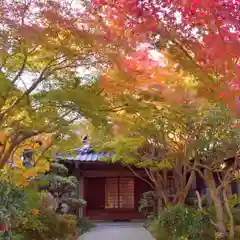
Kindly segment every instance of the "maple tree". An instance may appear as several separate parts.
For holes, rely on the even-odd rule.
[[[181,103],[193,104],[193,103],[209,101],[212,105],[224,102],[235,114],[239,114],[239,60],[240,54],[238,50],[239,46],[240,21],[239,17],[240,1],[236,0],[224,1],[220,0],[212,1],[165,0],[161,1],[145,1],[131,0],[121,1],[95,0],[93,4],[93,14],[101,28],[112,41],[112,45],[118,47],[114,49],[119,56],[113,60],[113,64],[102,76],[101,81],[102,85],[106,90],[109,98],[121,98],[123,92],[137,95],[146,92],[153,98],[158,98],[164,104],[175,105]],[[218,206],[219,198],[215,193],[216,187],[212,185],[211,176],[208,178],[204,177],[209,188],[217,210],[217,228],[225,238],[226,230],[221,216],[222,212],[222,206]],[[232,126],[239,127],[231,121],[224,126],[220,136],[225,136],[233,131]],[[205,132],[204,140],[205,144],[210,144],[207,138],[208,132]],[[209,168],[213,171],[213,166],[205,166],[206,172]],[[214,124],[217,132],[219,129]],[[153,118],[157,119],[158,115]]]
[[[9,164],[4,165],[4,167],[1,171],[1,180],[9,181],[10,182],[18,187],[23,188],[29,186],[31,180],[36,178],[40,174],[45,172],[49,170],[49,161],[45,153],[52,145],[51,136],[44,136],[46,137],[41,136],[37,136],[37,140],[35,136],[35,138],[29,139],[19,145],[15,147],[14,151],[11,155],[10,159]],[[41,141],[45,140],[40,146],[38,142],[40,141],[40,137],[41,137]],[[24,155],[29,155],[28,158]]]
[[[189,163],[190,153],[182,153],[182,144],[191,148],[188,141],[184,138],[189,126],[186,111],[179,117],[173,107],[181,108],[183,104],[197,106],[208,99],[211,103],[222,101],[238,114],[239,78],[239,21],[240,0],[216,1],[164,0],[160,1],[118,0],[114,1],[104,0],[94,0],[85,12],[66,1],[2,1],[0,13],[1,24],[0,29],[0,86],[1,90],[0,109],[1,142],[0,157],[0,169],[16,171],[5,164],[12,158],[17,165],[23,150],[35,141],[34,137],[39,137],[50,133],[64,144],[65,138],[71,136],[72,124],[84,116],[104,132],[100,125],[112,122],[119,126],[123,138],[116,139],[116,146],[120,155],[116,155],[115,159],[130,149],[138,151],[140,146],[141,157],[127,160],[145,167],[155,183],[162,176],[155,170],[156,166],[148,165],[148,161],[143,161],[152,149],[153,145],[147,141],[153,137],[155,142],[165,145],[158,148],[159,152],[168,150],[166,156],[183,161],[169,161],[164,165],[164,158],[160,157],[157,168],[167,172],[170,164],[173,169],[181,168],[188,163],[187,170],[180,178],[184,178],[187,172],[194,173],[198,168],[190,170],[193,166]],[[37,166],[27,169],[22,166],[16,170],[25,177],[23,184],[40,172],[48,169],[48,163],[43,159],[41,167]],[[222,234],[226,232],[221,216],[223,207],[216,196],[216,186],[211,185],[211,175],[206,180],[218,210],[218,226]],[[95,79],[87,82],[79,76],[79,72],[88,67],[103,70],[98,84]],[[185,140],[177,147],[173,138],[163,139],[167,131],[172,132],[180,127],[181,123],[185,124],[179,134]],[[231,136],[230,119],[219,134],[217,127],[214,140],[220,142],[227,136]],[[188,192],[189,183],[178,186],[179,194],[183,189],[184,195],[176,194],[176,202],[183,202]],[[209,147],[212,143],[208,138],[208,122],[202,136],[204,144]],[[162,115],[160,104],[165,104],[165,110],[169,107],[172,112],[166,116]],[[195,150],[202,154],[207,154],[199,141]],[[205,170],[215,167],[219,164],[214,162],[214,166],[204,165]],[[141,135],[139,139],[129,138],[131,134]],[[127,117],[128,122],[122,121],[121,116]],[[160,193],[164,197],[165,186]],[[156,120],[152,126],[148,121]],[[224,190],[226,182],[220,186]],[[170,122],[165,130],[166,121]],[[129,122],[134,120],[136,125]],[[105,114],[109,111],[113,114]]]
[[[111,70],[109,79],[108,72],[103,85],[107,89],[112,82],[110,90],[118,85],[117,81],[121,78],[122,82],[128,81],[126,86],[135,84],[135,88],[139,88],[139,83],[135,80],[140,78],[141,82],[146,86],[150,86],[157,83],[160,87],[160,92],[165,92],[166,87],[172,86],[172,84],[187,87],[183,82],[191,80],[195,86],[191,91],[210,100],[223,101],[236,112],[238,111],[238,105],[236,101],[239,95],[238,89],[239,79],[239,50],[239,27],[239,1],[194,1],[182,0],[144,1],[133,0],[125,1],[99,1],[95,0],[93,4],[94,13],[101,24],[103,30],[112,39],[113,45],[116,41],[122,47],[117,49],[120,56],[117,61],[118,68],[116,72],[121,73],[121,77],[113,76]],[[168,64],[162,65],[156,68],[156,61],[154,66],[148,51],[143,52],[139,49],[141,45],[147,43],[153,49],[163,55]],[[154,69],[158,74],[153,73],[149,76],[149,70]],[[184,96],[176,99],[177,102],[185,96],[180,90],[179,94]],[[133,68],[131,64],[136,64]],[[123,73],[126,75],[131,77],[125,77]]]
[[[0,86],[1,90],[0,105],[0,168],[1,175],[0,180],[10,186],[17,186],[17,191],[24,192],[30,189],[33,193],[32,199],[40,194],[35,189],[36,180],[48,170],[53,156],[50,150],[53,146],[57,147],[70,138],[74,141],[72,129],[72,124],[85,117],[91,119],[93,123],[100,124],[105,121],[103,114],[106,102],[101,95],[101,90],[94,79],[83,79],[80,73],[89,67],[95,67],[102,62],[95,39],[93,40],[89,31],[82,29],[81,25],[82,15],[77,13],[68,2],[50,1],[5,1],[1,2],[0,17],[1,21],[0,32]],[[5,205],[11,205],[11,196],[6,194]],[[0,219],[5,218],[10,212],[4,212]],[[29,157],[27,163],[21,159]],[[21,199],[14,199],[14,201],[21,201]]]
[[[49,173],[44,176],[44,178],[49,183],[45,186],[40,189],[43,190],[47,190],[47,192],[52,194],[56,200],[57,205],[56,210],[58,213],[67,214],[65,213],[70,213],[77,214],[77,211],[84,206],[85,206],[86,202],[82,199],[78,198],[77,193],[78,181],[76,177],[71,175],[69,176],[68,170],[63,164],[56,162],[52,162],[51,165]],[[63,209],[65,203],[66,206],[67,204],[68,209]]]
[[[221,238],[225,238],[229,234],[230,239],[234,239],[234,222],[230,205],[229,206],[230,197],[228,193],[231,192],[231,184],[235,179],[235,172],[239,166],[239,160],[238,156],[239,148],[239,130],[235,129],[233,125],[236,119],[230,110],[226,106],[214,104],[209,106],[203,110],[203,118],[200,124],[201,130],[194,142],[194,163],[190,165],[195,172],[203,179],[205,184],[209,191],[210,196],[215,207],[216,221],[214,224],[217,229],[221,234]],[[231,226],[228,234],[224,221],[225,218],[224,213],[226,211],[230,219],[229,224]]]
[[[154,99],[152,93],[148,96],[138,95],[133,96],[125,92],[120,100],[128,102],[128,107],[109,116],[112,132],[108,132],[98,129],[93,133],[92,140],[93,145],[98,149],[116,153],[112,157],[106,160],[114,163],[119,162],[128,167],[135,175],[148,183],[153,189],[158,199],[158,209],[161,213],[162,205],[166,206],[170,204],[184,204],[190,192],[195,195],[191,190],[194,179],[198,174],[204,181],[205,185],[209,190],[210,195],[216,210],[216,222],[213,221],[214,226],[225,236],[226,235],[225,220],[224,212],[226,211],[232,219],[232,215],[229,205],[229,196],[227,196],[230,184],[235,180],[235,170],[238,169],[238,159],[237,154],[240,142],[239,135],[239,131],[232,126],[237,120],[228,108],[222,104],[203,102],[197,104],[181,103],[173,105],[166,103],[158,102],[157,95]],[[134,170],[133,166],[144,169],[147,177],[139,176]],[[171,188],[175,192],[169,192],[169,181],[173,182]],[[222,196],[225,201],[220,201]],[[231,230],[234,226],[232,221]],[[234,233],[232,230],[232,237]]]
[[[98,131],[98,137],[93,137],[93,143],[101,148],[105,148],[116,153],[111,159],[112,163],[119,161],[130,168],[136,174],[131,165],[144,169],[147,176],[145,180],[154,189],[159,201],[159,210],[164,206],[171,204],[183,204],[185,201],[192,185],[194,173],[191,169],[187,167],[182,171],[184,165],[184,161],[191,158],[190,143],[190,139],[186,138],[190,136],[190,129],[194,129],[193,123],[194,115],[180,106],[173,108],[166,105],[159,105],[156,108],[153,104],[143,100],[139,102],[129,96],[125,96],[128,100],[130,106],[120,113],[111,117],[111,122],[117,129],[109,137],[106,132],[102,133]],[[169,189],[169,177],[175,180],[172,187],[176,190],[174,195],[171,199]],[[99,142],[99,134],[104,139]],[[188,152],[183,151],[188,147]],[[187,179],[189,172],[191,177]]]
[[[84,69],[98,67],[106,60],[101,57],[97,34],[93,40],[91,31],[83,28],[83,14],[68,2],[50,1],[6,1],[2,0],[0,16],[1,21],[0,38],[0,86],[1,90],[0,109],[0,124],[1,130],[0,169],[4,166],[14,154],[16,149],[35,136],[52,133],[54,138],[61,139],[69,130],[70,125],[84,116],[99,124],[105,121],[103,114],[106,102],[101,94],[101,89],[94,79],[83,79],[80,74]]]

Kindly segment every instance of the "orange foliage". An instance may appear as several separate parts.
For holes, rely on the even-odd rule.
[[[136,48],[144,42],[153,42],[157,40],[152,38],[152,34],[159,36],[160,45],[167,40],[170,44],[166,51],[172,46],[176,48],[169,53],[170,58],[174,57],[175,63],[179,64],[182,71],[190,72],[194,74],[201,72],[201,78],[198,78],[199,86],[198,94],[203,97],[212,100],[224,101],[227,105],[236,111],[236,99],[239,95],[239,91],[235,89],[232,85],[240,85],[240,73],[239,69],[240,49],[240,17],[239,13],[240,1],[238,0],[223,1],[219,0],[161,0],[153,1],[149,0],[145,1],[133,0],[118,0],[113,2],[108,0],[94,0],[93,5],[95,10],[102,18],[101,24],[105,26],[113,44],[116,42],[120,45],[119,49],[126,49],[126,53],[123,57],[120,53],[123,67],[109,71],[108,77],[104,76],[103,86],[111,92],[115,90],[116,92],[122,90],[125,82],[127,87],[134,87],[137,89],[141,87],[147,87],[155,84],[172,88],[172,84],[182,86],[182,83],[178,81],[183,77],[177,73],[173,73],[175,69],[164,68],[160,66],[155,62],[148,58],[146,52],[137,51]],[[189,64],[181,64],[183,60],[188,60]],[[127,72],[127,77],[122,74],[121,71]],[[129,59],[129,48],[132,53]],[[122,87],[118,88],[118,82]],[[116,77],[117,73],[122,76]]]

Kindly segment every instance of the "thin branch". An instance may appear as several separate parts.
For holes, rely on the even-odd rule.
[[[139,174],[135,171],[133,170],[131,166],[128,166],[129,169],[135,176],[149,184],[154,190],[154,185],[146,179],[144,178]]]
[[[203,179],[206,181],[207,181],[207,179],[205,175],[203,174],[201,170],[195,167],[191,167],[191,169],[196,171],[202,178]]]
[[[15,106],[21,102],[21,100],[23,100],[25,96],[29,95],[39,84],[41,82],[47,77],[43,75],[47,72],[47,71],[52,62],[53,62],[57,59],[52,59],[45,67],[40,74],[38,78],[24,93],[12,103],[12,105],[2,113],[1,112],[0,119],[2,119],[4,115],[10,112]]]
[[[202,168],[207,169],[211,171],[212,171],[212,168],[211,168],[206,165],[202,164],[198,162],[198,164],[197,162],[195,166],[198,166]]]
[[[188,52],[184,47],[184,45],[181,45],[183,44],[177,41],[175,40],[177,39],[171,39],[171,40],[185,55],[195,66],[198,69],[210,80],[211,80],[212,83],[214,83],[214,79],[207,73],[205,71],[202,66],[199,65]]]
[[[164,180],[159,172],[156,173],[157,177],[157,182],[159,183],[159,187],[160,186],[162,191],[161,192],[163,199],[165,203],[166,204],[167,204],[169,196],[168,193],[166,197],[166,191],[165,191],[167,188],[166,184],[168,180],[167,175],[167,174],[164,174]],[[164,172],[166,173],[166,171]]]
[[[59,117],[60,118],[64,118],[65,117],[72,112],[72,109],[69,110]]]
[[[106,112],[115,112],[120,111],[130,106],[128,104],[124,104],[119,106],[106,109],[102,109],[98,110],[100,111],[103,112],[101,111]]]
[[[10,57],[8,54],[7,57],[5,57],[4,61],[2,58],[2,64],[0,66],[0,72],[2,72],[2,70],[7,62],[7,61]]]
[[[44,154],[45,153],[53,146],[53,143],[50,143],[52,144],[48,144],[50,145],[46,147],[48,148],[43,149],[45,150],[41,152],[41,153],[35,161],[34,164],[34,166],[36,166],[38,162],[39,162],[41,158]]]
[[[199,192],[197,190],[196,193],[198,204],[199,209],[205,216],[209,216],[209,214],[203,209],[202,204],[202,200]],[[217,226],[217,225],[211,218],[210,220],[211,224],[215,226],[216,228]]]
[[[98,96],[99,96],[103,93],[105,89],[103,88],[101,88],[99,92],[95,94]]]
[[[28,57],[31,54],[37,49],[39,45],[36,46],[28,52],[25,49],[24,52],[24,59],[20,69],[12,81],[12,84],[15,84],[18,79],[20,78],[24,71],[27,63]],[[26,89],[27,89],[27,88],[24,82],[22,81]]]
[[[217,188],[218,193],[223,185],[223,182],[219,173],[220,172],[217,172],[217,176],[220,183],[218,187]]]
[[[15,77],[13,78],[12,83],[13,84],[17,83],[16,82],[23,73],[25,69],[27,63],[28,55],[26,51],[24,51],[24,59],[20,69],[19,70]]]
[[[155,178],[153,178],[155,177],[150,174],[150,170],[149,170],[146,168],[144,168],[144,169],[147,174],[149,178],[155,185],[156,187],[158,185]]]
[[[189,178],[187,183],[184,189],[185,190],[184,193],[184,198],[185,200],[190,190],[191,185],[192,187],[194,176],[195,178],[195,173],[196,172],[192,171]]]
[[[9,146],[6,152],[1,156],[0,161],[0,168],[1,170],[9,159],[12,153],[17,146],[24,141],[29,138],[35,136],[33,135],[37,135],[37,133],[35,132],[31,132],[27,133],[23,134],[25,135],[18,136],[13,140],[12,141],[9,145]]]
[[[240,59],[240,57],[236,57],[235,62],[234,60],[234,65],[236,65]]]
[[[223,194],[222,192],[224,203],[224,205],[226,209],[227,213],[229,217],[230,223],[229,235],[230,239],[234,239],[234,220],[233,215],[231,209],[229,205],[229,203],[226,192],[226,188],[223,188]]]

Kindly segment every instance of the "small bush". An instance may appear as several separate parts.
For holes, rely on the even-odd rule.
[[[150,230],[155,236],[157,240],[176,239],[187,239],[192,240],[199,239],[207,239],[205,232],[209,229],[210,225],[210,219],[202,214],[201,212],[193,208],[189,208],[179,205],[175,206],[172,206],[165,208],[159,217],[152,221],[152,223],[150,226]]]
[[[238,206],[237,208],[233,208],[232,211],[233,216],[235,224],[236,225],[240,225],[240,209]]]
[[[66,235],[70,235],[75,236],[77,233],[77,223],[76,216],[70,214],[67,214],[63,215],[58,215],[58,219],[59,223],[58,224],[60,231],[64,232]]]
[[[143,226],[144,227],[147,229],[149,229],[151,225],[156,218],[156,215],[148,215],[146,218],[146,219]]]
[[[72,215],[62,215],[58,214],[53,211],[40,211],[39,215],[29,215],[25,217],[24,221],[22,221],[16,229],[14,229],[16,233],[20,233],[24,236],[24,240],[56,240],[54,239],[63,240],[69,240],[73,239],[77,234],[77,226],[76,217]]]
[[[156,213],[156,205],[157,199],[153,191],[149,191],[142,194],[142,197],[139,203],[140,204],[138,209],[140,213],[141,212],[144,212],[146,216],[147,215],[155,215]]]
[[[84,234],[84,233],[89,231],[91,229],[95,227],[95,225],[86,218],[83,217],[83,218],[78,219],[77,223],[77,227],[80,234],[80,235]]]

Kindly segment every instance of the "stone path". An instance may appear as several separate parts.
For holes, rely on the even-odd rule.
[[[154,240],[150,233],[146,230],[143,228],[141,223],[100,223],[96,225],[96,228],[91,231],[92,232],[87,233],[80,237],[80,240]]]

